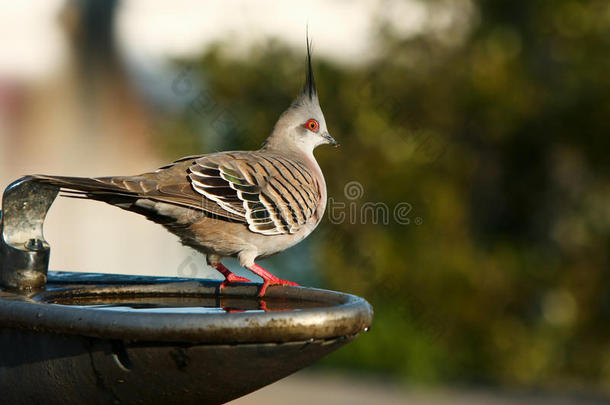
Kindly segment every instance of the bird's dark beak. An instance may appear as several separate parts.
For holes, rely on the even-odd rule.
[[[322,134],[322,135],[327,141],[329,144],[336,147],[340,145],[339,144],[327,131]]]

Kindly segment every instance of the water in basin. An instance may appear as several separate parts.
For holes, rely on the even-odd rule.
[[[312,301],[251,297],[168,296],[77,296],[65,295],[46,300],[48,304],[85,308],[94,310],[147,313],[219,313],[252,312],[295,311],[324,307],[323,303]]]

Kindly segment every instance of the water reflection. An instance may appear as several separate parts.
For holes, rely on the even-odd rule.
[[[174,296],[166,296],[156,297],[144,296],[140,297],[134,296],[125,297],[107,296],[85,296],[77,297],[67,296],[52,299],[49,303],[55,305],[83,308],[94,310],[101,310],[123,312],[154,313],[197,314],[230,313],[255,312],[298,311],[307,309],[323,307],[322,303],[310,301],[270,298],[246,297]]]

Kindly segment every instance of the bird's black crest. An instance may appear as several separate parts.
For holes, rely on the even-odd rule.
[[[307,33],[307,72],[305,85],[303,90],[303,94],[307,96],[311,100],[317,97],[317,92],[315,84],[314,76],[312,68],[311,57],[311,43]]]

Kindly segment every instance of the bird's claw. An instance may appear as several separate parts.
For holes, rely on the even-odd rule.
[[[263,297],[265,295],[266,291],[269,286],[279,285],[286,286],[299,286],[299,284],[291,281],[280,279],[277,279],[273,280],[265,280],[259,292],[259,297]]]
[[[225,288],[227,286],[234,283],[244,282],[247,283],[252,282],[248,279],[234,274],[235,273],[231,273],[226,276],[226,277],[224,281],[222,282],[220,286],[221,290]]]

